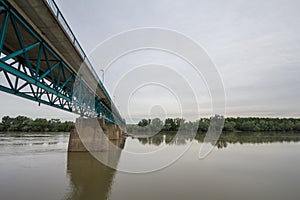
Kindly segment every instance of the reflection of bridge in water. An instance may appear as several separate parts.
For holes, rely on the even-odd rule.
[[[67,169],[69,174],[72,187],[72,190],[67,199],[76,199],[80,200],[95,199],[107,199],[111,188],[116,170],[109,167],[103,164],[92,155],[88,152],[68,152],[68,158]],[[121,152],[119,150],[117,155],[115,149],[102,152],[96,152],[101,154],[109,159],[113,159],[113,163],[115,163],[115,167],[117,167],[120,158]],[[113,141],[118,148],[124,149],[125,139],[121,140]]]

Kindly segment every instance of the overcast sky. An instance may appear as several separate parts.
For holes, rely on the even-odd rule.
[[[228,116],[243,116],[300,117],[300,11],[300,1],[296,0],[251,0],[210,0],[153,0],[149,1],[133,0],[90,0],[86,1],[78,0],[56,0],[69,24],[87,53],[89,53],[100,43],[111,36],[130,29],[145,27],[160,27],[175,30],[193,39],[204,48],[216,66],[223,80],[227,101],[226,112]],[[0,115],[26,115],[34,118],[39,117],[70,119],[74,119],[74,115],[43,105],[39,107],[37,103],[1,92],[0,97],[1,108]],[[117,62],[113,66],[115,70],[122,67],[126,69],[151,62],[167,64],[177,69],[188,67],[179,60],[163,53],[149,51],[131,55]],[[173,102],[172,97],[167,92],[155,90],[150,87],[144,91],[140,90],[134,98],[137,106],[132,108],[133,118],[148,116],[149,108],[143,109],[143,105],[150,101],[152,106],[164,102]],[[105,84],[110,93],[113,88],[114,79],[113,70],[105,75]],[[202,98],[199,104],[201,109],[205,110],[209,99]],[[168,112],[176,115],[178,107],[175,102]],[[155,107],[150,111],[155,113],[160,107]],[[126,109],[119,107],[122,113],[127,113]],[[118,104],[118,95],[115,100]],[[138,60],[144,62],[134,62]],[[158,98],[159,93],[162,98]]]

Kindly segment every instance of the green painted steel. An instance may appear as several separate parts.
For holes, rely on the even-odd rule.
[[[87,117],[103,117],[107,123],[112,123],[120,125],[125,124],[117,111],[113,111],[112,108],[99,98],[89,87],[79,74],[73,71],[43,39],[14,9],[6,0],[0,0],[0,18],[1,22],[0,43],[0,73],[3,73],[6,83],[0,83],[0,90],[12,94],[34,101],[67,111],[72,112]],[[114,105],[103,85],[97,75],[95,74],[100,86],[112,105]],[[93,74],[95,73],[88,59],[87,62]],[[57,12],[56,17],[62,16],[57,7]],[[74,42],[78,43],[73,33],[71,32],[74,37]],[[83,51],[85,60],[87,58]],[[10,34],[8,36],[8,30],[10,30]],[[14,46],[8,45],[9,44],[14,44]]]

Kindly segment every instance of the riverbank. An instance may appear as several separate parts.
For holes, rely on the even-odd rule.
[[[53,119],[49,120],[42,118],[31,119],[31,118],[24,116],[20,116],[14,117],[4,116],[0,124],[0,132],[70,132],[74,127],[74,122],[68,121],[63,122],[58,119]]]
[[[223,118],[222,116],[216,116],[217,120],[223,122],[224,120],[223,131],[224,133],[229,132],[300,132],[300,118],[265,118],[251,117],[243,118],[239,117],[235,118],[231,117],[227,118]],[[194,122],[189,121],[179,118],[168,118],[163,121],[157,118],[153,119],[143,119],[136,125],[132,124],[127,126],[127,131],[130,133],[135,133],[158,132],[170,132],[174,131],[177,132],[180,128],[180,130],[189,131],[200,133],[206,133],[210,125],[211,119],[207,118],[203,118],[198,120]]]

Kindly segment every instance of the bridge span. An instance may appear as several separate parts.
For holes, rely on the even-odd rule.
[[[125,123],[89,60],[56,4],[54,0],[0,0],[0,19],[1,23],[0,28],[0,76],[0,90],[12,94],[60,109],[78,114],[87,117],[99,117],[104,118],[106,123],[120,125],[124,125]]]

